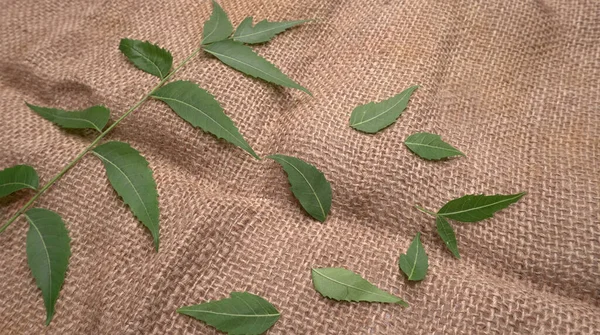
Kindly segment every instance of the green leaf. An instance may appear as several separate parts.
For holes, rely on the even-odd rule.
[[[49,108],[37,106],[26,103],[27,106],[33,111],[45,119],[54,123],[63,128],[76,129],[95,129],[100,133],[109,121],[110,113],[109,109],[103,106],[93,106],[87,109],[79,111],[68,111],[60,109]]]
[[[293,194],[297,198],[304,209],[314,218],[322,222],[324,222],[330,210],[332,197],[332,193],[330,184],[326,179],[323,173],[314,166],[294,157],[277,154],[267,156],[279,163],[287,174]]]
[[[324,297],[340,301],[358,302],[362,301],[371,302],[394,303],[407,307],[409,305],[400,298],[390,294],[378,288],[357,274],[349,270],[342,268],[312,268],[312,278],[315,289]]]
[[[266,42],[273,38],[276,35],[292,27],[308,22],[309,20],[286,21],[278,22],[270,22],[266,20],[261,21],[253,27],[252,25],[253,17],[246,17],[237,28],[233,36],[233,40],[244,43],[250,44],[254,44]]]
[[[464,154],[449,144],[443,141],[439,135],[423,132],[421,133],[416,133],[409,136],[405,141],[405,145],[413,152],[422,158],[430,160],[438,160],[455,156],[464,156]]]
[[[373,102],[358,106],[353,111],[350,118],[350,126],[353,128],[366,133],[375,133],[394,123],[404,110],[407,105],[411,95],[419,86],[412,86],[395,96],[386,100],[377,103]]]
[[[210,44],[203,49],[216,57],[225,64],[233,68],[250,76],[262,79],[269,82],[282,86],[298,89],[310,95],[312,95],[308,90],[290,79],[271,63],[266,60],[257,54],[249,47],[238,42],[230,40],[225,40]]]
[[[194,83],[187,81],[177,81],[168,84],[162,87],[152,94],[153,97],[167,103],[173,110],[177,114],[192,125],[201,129],[238,146],[249,153],[256,158],[260,159],[243,137],[231,119],[224,113],[222,108],[212,95]]]
[[[111,184],[117,193],[122,197],[124,202],[130,207],[133,213],[141,222],[145,226],[149,229],[153,237],[155,248],[157,252],[159,248],[159,218],[158,195],[156,184],[153,178],[152,171],[149,167],[146,159],[136,150],[126,143],[116,141],[112,141],[101,145],[93,149],[93,153],[102,161],[105,167],[107,176]]]
[[[0,171],[0,197],[3,197],[25,188],[37,189],[39,182],[38,175],[33,167],[26,165],[17,165]]]
[[[223,332],[230,334],[261,334],[266,331],[278,321],[280,314],[274,306],[262,297],[246,292],[232,292],[230,298],[179,308],[176,312],[187,315],[204,322]]]
[[[231,35],[233,31],[233,27],[227,15],[221,7],[217,2],[213,0],[213,11],[210,18],[205,22],[203,30],[203,37],[202,44],[205,45],[219,41],[227,39]]]
[[[425,278],[428,268],[428,257],[420,240],[420,231],[413,240],[406,254],[401,254],[399,258],[399,268],[405,273],[409,280],[414,281],[419,281]]]
[[[126,39],[122,39],[119,46],[120,51],[138,68],[143,71],[163,79],[169,74],[172,66],[172,56],[170,52],[154,44],[138,40]]]
[[[444,242],[448,248],[456,258],[460,259],[460,256],[454,231],[452,227],[449,223],[444,217],[440,216],[436,216],[436,225],[438,234]]]
[[[64,280],[69,260],[71,254],[70,247],[70,239],[64,223],[59,215],[52,211],[38,208],[31,208],[24,214],[29,223],[29,228],[26,241],[26,248],[28,263],[30,269],[35,279],[37,286],[41,289],[45,306],[47,312],[46,325],[50,323],[53,317],[55,310],[55,305]]]
[[[465,222],[475,222],[483,220],[487,218],[491,218],[495,212],[505,208],[511,204],[516,202],[527,193],[524,192],[522,193],[507,195],[493,195],[489,196],[483,195],[467,195],[449,202],[440,209],[437,214],[444,217],[458,221]]]

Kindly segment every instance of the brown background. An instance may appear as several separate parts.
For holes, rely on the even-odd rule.
[[[10,334],[213,334],[212,328],[175,312],[176,307],[225,297],[233,290],[247,290],[269,299],[283,315],[269,334],[504,334],[593,333],[600,328],[600,142],[600,3],[596,1],[436,1],[432,0],[298,1],[221,1],[235,26],[247,15],[270,20],[318,18],[316,22],[294,29],[256,50],[314,93],[314,97],[247,78],[204,53],[188,65],[175,79],[193,80],[214,94],[260,156],[276,152],[293,155],[317,165],[334,187],[331,217],[323,225],[307,216],[292,196],[284,172],[271,160],[256,161],[239,149],[191,127],[158,101],[148,102],[119,126],[109,138],[126,141],[146,155],[157,181],[161,211],[161,251],[155,254],[149,233],[139,224],[108,184],[101,163],[89,155],[36,204],[61,213],[71,234],[73,254],[52,325],[44,327],[45,314],[41,294],[28,270],[25,252],[26,222],[21,218],[0,236],[0,333]],[[23,0],[3,1],[0,13],[0,169],[19,163],[34,165],[45,183],[96,136],[91,132],[62,130],[29,111],[23,102],[73,109],[102,103],[111,109],[113,121],[155,84],[157,79],[136,69],[117,51],[120,37],[147,39],[171,50],[177,64],[197,46],[212,5],[207,1],[94,1]],[[463,260],[453,259],[435,233],[434,220],[412,208],[415,203],[436,210],[448,200],[470,193],[514,193],[529,192],[520,202],[483,223],[455,225]],[[407,310],[395,305],[338,303],[323,298],[311,287],[310,267],[343,265],[411,303]],[[348,127],[350,112],[359,104],[384,99],[414,84],[421,85],[398,123],[376,135],[365,135]],[[436,132],[469,156],[444,162],[425,162],[409,152],[402,143],[408,135],[421,131]],[[395,262],[419,230],[431,261],[428,276],[421,284],[407,283]],[[2,222],[32,195],[23,191],[0,201]]]

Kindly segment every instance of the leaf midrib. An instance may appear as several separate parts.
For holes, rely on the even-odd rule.
[[[329,280],[344,286],[351,288],[367,293],[376,295],[387,298],[390,298],[390,296],[394,297],[393,295],[385,295],[378,292],[373,292],[362,289],[336,280],[323,274],[316,269],[312,269],[314,272],[323,277]],[[396,297],[398,300],[399,298]]]
[[[19,182],[9,182],[11,183],[6,183],[0,184],[0,187],[8,186],[13,185],[22,185],[27,186],[27,187],[32,189],[36,189],[36,187],[30,184],[23,183]]]
[[[260,69],[255,67],[254,66],[250,64],[229,56],[210,50],[205,50],[208,52],[214,55],[218,55],[223,57],[228,58],[239,63],[246,65],[268,76],[274,80],[278,83],[282,83],[283,81]],[[239,44],[241,45],[239,46],[245,46],[243,45]],[[256,55],[259,57],[261,56]],[[250,50],[250,51],[254,52],[251,50]]]
[[[49,255],[47,246],[39,229],[30,217],[26,214],[24,214],[27,219],[31,225],[35,230],[40,238],[40,239],[42,243],[43,249],[46,255],[48,274],[50,301],[49,300],[51,307],[52,305],[52,300],[53,302],[52,293],[52,269],[50,261],[50,257]]]
[[[293,21],[284,23],[280,22],[271,22],[267,21],[267,23],[278,23],[281,25],[275,27],[263,30],[248,34],[244,35],[240,35],[236,36],[234,33],[233,39],[236,40],[236,38],[247,38],[247,37],[263,33],[269,32],[269,31],[278,29],[281,27],[286,27],[288,24],[301,22],[303,21]],[[260,23],[259,21],[255,26],[250,25],[249,29],[256,29],[256,28]]]
[[[426,144],[411,142],[405,142],[405,144],[410,145],[421,146],[428,147],[441,150],[462,154],[459,150],[455,149],[451,149],[442,147],[434,146]]]
[[[162,72],[158,66],[155,62],[151,60],[147,57],[141,52],[132,45],[129,47],[136,52],[145,59],[153,65],[154,65],[159,72],[159,74],[161,79],[165,77],[164,76]]]
[[[94,129],[100,132],[102,132],[102,131],[96,124],[89,120],[84,118],[76,118],[64,116],[57,114],[52,115],[56,118],[69,120],[80,121],[86,122],[92,125]],[[79,112],[82,113],[84,112]]]
[[[243,147],[248,144],[243,142],[233,134],[229,131],[222,125],[214,119],[200,109],[196,107],[181,100],[180,100],[173,98],[169,98],[161,96],[155,95],[153,96],[161,100],[168,100],[175,101],[181,103],[198,111],[204,115],[211,120],[220,127],[227,133],[231,136],[239,143],[240,143],[242,148],[247,149]]]
[[[227,316],[240,317],[251,317],[258,318],[273,317],[280,316],[280,313],[274,314],[255,314],[251,315],[243,314],[235,314],[227,313],[215,312],[206,310],[202,310],[186,309],[182,308],[177,311],[184,312],[205,313],[219,315]]]
[[[217,30],[219,22],[220,22],[220,13],[217,13],[217,10],[215,10],[216,17],[216,21],[215,28],[205,37],[203,39],[201,43],[203,44],[205,43],[204,41],[206,40]]]
[[[458,214],[464,213],[492,206],[505,202],[511,201],[512,200],[523,195],[523,193],[521,193],[511,198],[509,198],[496,202],[482,206],[471,208],[464,210],[453,212],[446,213],[442,213],[438,212],[438,215],[443,216],[453,215]]]
[[[324,209],[320,200],[316,192],[309,181],[308,180],[302,172],[291,163],[284,158],[283,159],[280,155],[278,158],[285,162],[294,168],[303,178],[309,186],[317,201],[322,212],[324,218],[326,218],[326,215]]]
[[[409,276],[407,277],[412,280],[414,272],[417,266],[418,259],[419,253],[419,248],[420,240],[417,240],[416,249],[416,251],[412,268]],[[408,255],[405,256],[408,257]]]
[[[377,118],[381,117],[381,116],[386,114],[392,109],[396,106],[401,103],[404,98],[409,92],[404,92],[400,97],[398,100],[398,102],[383,112],[372,117],[368,119],[351,125],[352,126],[356,126],[361,124],[366,123]],[[366,115],[366,110],[365,113]]]
[[[141,203],[147,215],[148,219],[152,222],[153,226],[153,228],[157,228],[158,224],[154,222],[154,220],[151,215],[150,215],[147,207],[146,206],[145,202],[141,197],[135,186],[131,181],[129,177],[124,172],[124,171],[111,161],[104,156],[93,150],[93,154],[97,155],[98,157],[114,166],[118,171],[122,173],[122,174],[127,180],[132,187]]]

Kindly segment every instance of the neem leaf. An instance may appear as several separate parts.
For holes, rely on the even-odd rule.
[[[120,51],[137,67],[143,71],[163,79],[168,75],[172,66],[172,56],[170,52],[154,44],[138,40],[126,39],[122,39],[119,46]]]
[[[406,254],[401,254],[399,258],[399,268],[405,273],[409,280],[414,281],[418,281],[424,279],[428,269],[428,257],[420,240],[420,231],[413,240]]]
[[[475,222],[483,220],[487,218],[491,218],[495,212],[505,208],[511,204],[516,202],[527,193],[524,192],[522,193],[507,195],[493,195],[489,196],[483,195],[467,195],[457,199],[452,200],[444,205],[438,212],[437,214],[444,217],[458,221],[465,222]]]
[[[293,194],[297,198],[304,209],[314,218],[322,222],[324,222],[330,210],[332,197],[332,193],[330,184],[326,179],[323,173],[314,166],[294,157],[277,154],[267,156],[279,163],[287,174]]]
[[[111,184],[117,193],[122,197],[124,202],[130,207],[133,213],[150,231],[153,237],[155,249],[158,251],[159,245],[159,211],[157,187],[147,161],[139,152],[126,143],[116,141],[112,141],[101,145],[93,149],[93,153],[102,161],[105,167],[107,176]]]
[[[205,22],[203,30],[203,37],[202,44],[204,45],[219,41],[226,39],[230,36],[233,31],[233,27],[226,13],[217,2],[213,0],[213,11],[210,18]]]
[[[269,82],[282,86],[298,89],[310,95],[312,94],[305,88],[293,81],[284,74],[274,65],[257,54],[249,47],[241,43],[230,40],[224,40],[205,46],[204,50],[218,58],[223,63],[233,68],[250,76],[262,79]]]
[[[177,81],[168,84],[162,87],[152,94],[153,97],[167,103],[173,110],[177,114],[192,125],[201,129],[238,146],[249,153],[256,158],[260,159],[243,137],[231,119],[224,113],[222,108],[212,95],[194,83],[187,81]]]
[[[232,292],[230,298],[179,308],[176,312],[187,315],[204,322],[214,327],[220,331],[230,334],[261,334],[266,331],[276,323],[280,316],[280,314],[274,306],[262,297],[246,292]]]
[[[26,165],[17,165],[0,171],[0,197],[3,197],[25,188],[37,189],[39,182],[38,175],[33,167]]]
[[[37,106],[26,103],[27,106],[33,111],[45,119],[54,123],[63,128],[78,129],[95,129],[100,133],[109,121],[110,113],[109,109],[103,106],[93,106],[84,110],[78,111],[68,111],[60,109],[49,108]]]
[[[378,288],[357,274],[349,270],[342,268],[312,268],[312,278],[315,289],[324,297],[340,301],[358,302],[362,301],[371,302],[394,303],[407,307],[409,305],[400,298],[390,294]]]
[[[52,211],[38,208],[31,208],[24,214],[29,223],[29,228],[26,240],[26,250],[29,267],[35,279],[37,286],[41,289],[45,306],[47,312],[46,325],[50,323],[53,317],[55,309],[55,305],[64,280],[69,260],[71,254],[70,247],[70,239],[64,223],[59,215]]]
[[[244,43],[251,44],[266,42],[273,38],[275,35],[295,26],[310,21],[308,20],[287,21],[275,22],[270,22],[267,20],[260,21],[253,28],[252,23],[253,17],[246,17],[237,28],[233,36],[233,40]]]
[[[405,141],[405,145],[413,152],[422,158],[430,160],[438,160],[454,156],[464,156],[464,154],[449,144],[443,141],[439,135],[423,132],[421,133],[416,133],[409,136]]]
[[[454,231],[452,227],[449,223],[444,217],[440,216],[436,216],[436,225],[438,234],[444,242],[448,248],[456,258],[460,259],[460,256]]]
[[[394,123],[407,106],[410,96],[419,86],[412,86],[393,97],[377,103],[373,102],[358,106],[353,111],[350,118],[350,126],[353,128],[366,133],[375,133]]]

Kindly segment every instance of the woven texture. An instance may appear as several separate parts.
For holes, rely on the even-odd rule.
[[[271,20],[317,18],[312,22],[291,30],[255,50],[314,93],[314,98],[296,90],[284,89],[244,76],[206,54],[198,55],[175,78],[193,81],[213,93],[259,155],[277,153],[296,156],[314,164],[324,172],[333,187],[332,213],[324,225],[308,217],[293,197],[283,170],[272,160],[257,161],[239,149],[191,127],[160,102],[150,100],[129,117],[107,138],[129,142],[147,158],[157,180],[161,213],[161,251],[155,254],[150,235],[109,186],[101,162],[89,155],[38,201],[36,206],[55,210],[65,219],[72,238],[72,258],[52,324],[45,328],[42,296],[28,269],[25,252],[26,222],[21,218],[0,235],[0,334],[215,334],[211,327],[175,312],[177,307],[225,297],[232,291],[249,291],[270,300],[283,315],[268,334],[591,334],[600,330],[600,4],[597,0],[451,1],[422,0],[302,1],[222,0],[222,4],[235,26],[246,16]],[[210,1],[93,1],[24,0],[3,2],[0,14],[0,111],[0,168],[26,163],[36,167],[44,184],[96,136],[92,131],[64,131],[29,111],[23,102],[74,110],[102,103],[111,109],[113,121],[155,85],[157,79],[134,68],[117,49],[121,37],[149,40],[172,51],[176,64],[198,47],[203,23],[212,12]],[[434,219],[414,209],[415,203],[435,210],[453,198],[472,193],[514,193],[529,192],[521,201],[482,223],[455,225],[462,259],[454,259],[436,235]],[[322,298],[311,286],[310,267],[341,266],[354,270],[378,286],[406,299],[412,306],[339,303]],[[398,123],[375,135],[364,135],[347,126],[353,107],[389,97],[414,84],[420,85]],[[435,132],[468,156],[443,162],[427,162],[415,156],[401,143],[410,133]],[[395,262],[419,230],[431,264],[428,275],[422,283],[408,283]],[[25,191],[0,200],[0,220],[5,221],[33,194]]]

